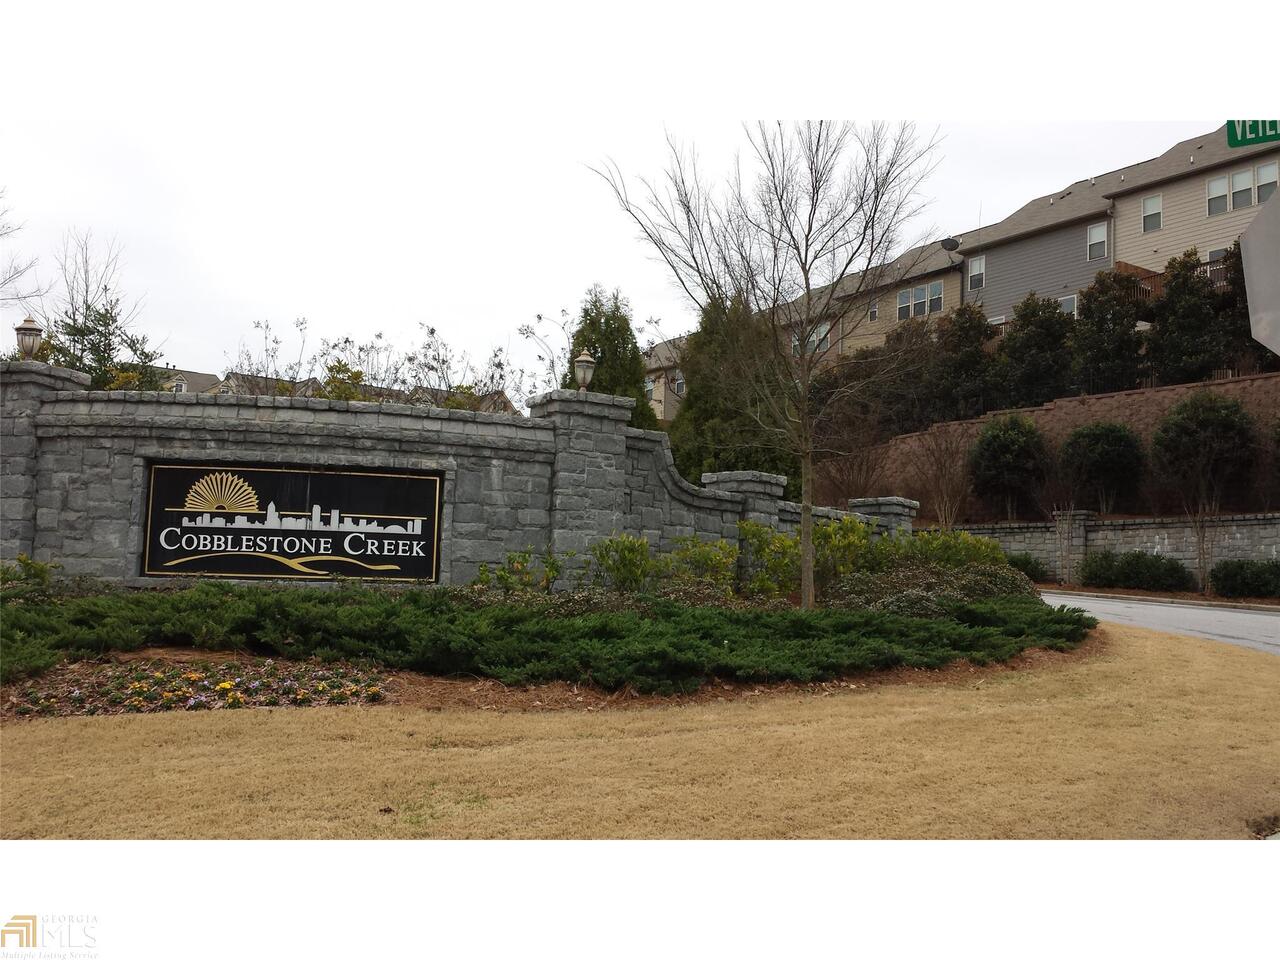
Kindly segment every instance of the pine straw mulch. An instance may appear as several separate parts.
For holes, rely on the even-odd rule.
[[[642,694],[628,688],[611,692],[591,685],[561,682],[515,687],[482,677],[434,677],[407,671],[388,671],[342,662],[272,660],[233,652],[197,652],[187,648],[156,648],[61,664],[40,675],[0,686],[0,721],[41,717],[163,712],[202,709],[392,704],[434,711],[461,709],[504,712],[601,711],[690,705],[781,696],[826,697],[868,688],[904,684],[978,685],[990,678],[1015,672],[1059,668],[1097,655],[1105,648],[1106,640],[1096,629],[1074,650],[1063,652],[1034,648],[1017,654],[1007,662],[978,666],[961,659],[938,669],[899,667],[820,682],[763,683],[710,680],[693,693],[666,695]]]

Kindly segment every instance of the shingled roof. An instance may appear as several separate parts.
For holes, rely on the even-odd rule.
[[[644,354],[646,372],[672,368],[678,366],[687,340],[687,335],[674,338],[654,344]]]
[[[1173,179],[1238,163],[1257,154],[1276,151],[1276,143],[1265,143],[1243,148],[1228,148],[1225,124],[1213,131],[1178,143],[1157,157],[1078,181],[1052,193],[1033,199],[997,223],[954,235],[961,245],[955,256],[949,256],[935,241],[910,249],[882,269],[885,284],[863,285],[864,291],[946,269],[964,256],[1007,242],[1086,219],[1105,216],[1111,209],[1113,198],[1138,190],[1148,189]],[[858,290],[860,277],[845,278],[844,286],[852,293]]]

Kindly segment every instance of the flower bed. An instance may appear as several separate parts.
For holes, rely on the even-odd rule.
[[[240,659],[214,663],[202,660],[185,662],[146,659],[121,662],[78,662],[11,686],[0,709],[5,714],[16,716],[60,716],[207,710],[283,706],[314,706],[381,702],[385,697],[385,676],[379,671],[342,662],[282,661],[271,659]]]

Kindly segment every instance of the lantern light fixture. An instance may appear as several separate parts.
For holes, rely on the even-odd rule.
[[[581,392],[585,393],[592,379],[596,362],[585,349],[582,353],[574,362],[575,377]]]
[[[43,329],[36,323],[32,317],[28,316],[23,322],[14,328],[19,351],[23,359],[29,361],[34,360],[43,338]]]

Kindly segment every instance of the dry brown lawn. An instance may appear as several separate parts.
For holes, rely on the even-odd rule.
[[[884,684],[819,696],[795,694],[627,711],[531,713],[395,706],[46,719],[0,726],[0,832],[5,837],[150,838],[414,838],[421,837],[1244,838],[1246,821],[1280,811],[1280,657],[1218,643],[1108,625],[1092,654],[1041,668],[960,676],[947,683]]]

